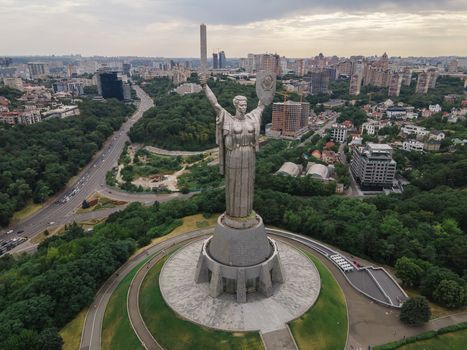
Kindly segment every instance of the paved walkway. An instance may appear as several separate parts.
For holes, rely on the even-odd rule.
[[[319,273],[314,264],[300,251],[282,242],[277,243],[285,283],[280,284],[276,282],[273,286],[273,296],[266,298],[260,293],[247,294],[247,303],[238,303],[234,294],[224,293],[216,298],[209,297],[209,283],[196,283],[194,277],[196,273],[196,265],[203,245],[203,241],[197,241],[181,249],[171,256],[162,269],[159,280],[161,293],[167,305],[182,317],[198,324],[211,328],[235,332],[254,331],[268,332],[284,328],[288,322],[299,317],[309,309],[317,300],[321,286]]]
[[[89,308],[83,327],[80,346],[79,350],[100,350],[101,346],[101,334],[104,315],[109,299],[116,288],[126,275],[132,271],[136,266],[150,255],[155,254],[176,244],[183,243],[190,239],[199,237],[209,233],[211,229],[205,229],[190,232],[180,235],[149,247],[133,257],[120,267],[102,286],[97,293],[93,302],[93,306]]]
[[[320,254],[314,254],[331,272],[343,290],[346,300],[348,310],[349,330],[346,349],[367,349],[369,345],[373,346],[386,343],[415,335],[428,330],[432,330],[467,321],[467,313],[458,314],[433,320],[420,327],[407,327],[399,321],[399,311],[375,303],[355,290],[345,278],[336,265]],[[82,350],[95,350],[100,349],[102,322],[106,306],[113,292],[123,278],[134,268],[149,255],[158,253],[169,248],[173,245],[182,243],[209,233],[210,229],[194,231],[173,238],[156,245],[147,248],[124,264],[119,270],[108,279],[97,293],[94,303],[95,307],[90,307],[84,324],[80,348]],[[267,350],[284,349],[292,349],[289,338],[281,331],[262,334],[264,341]],[[279,240],[283,240],[305,250],[315,253],[313,249],[302,243],[291,241],[285,237],[275,236]],[[141,332],[141,326],[136,332]],[[133,305],[130,309],[136,309]]]
[[[297,350],[297,347],[288,327],[287,325],[286,327],[281,329],[261,334],[261,337],[266,350]]]
[[[146,146],[143,148],[152,153],[160,155],[173,156],[188,156],[204,154],[210,154],[218,151],[218,148],[209,149],[204,151],[182,151],[168,150],[152,146]]]

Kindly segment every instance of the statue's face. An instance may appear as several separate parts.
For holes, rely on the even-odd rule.
[[[241,100],[237,102],[236,108],[242,115],[246,113],[247,107],[247,101],[245,100]]]

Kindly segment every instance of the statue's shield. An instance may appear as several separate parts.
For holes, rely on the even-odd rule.
[[[256,92],[259,99],[264,105],[268,105],[272,103],[274,96],[276,88],[276,77],[275,73],[268,71],[259,71],[256,76]]]

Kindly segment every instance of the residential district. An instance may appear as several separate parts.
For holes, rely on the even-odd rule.
[[[359,56],[343,57],[320,55],[307,58],[292,58],[266,53],[231,59],[226,50],[215,50],[205,68],[201,59],[84,56],[0,57],[0,129],[2,153],[0,177],[1,219],[0,272],[15,266],[10,254],[41,256],[41,263],[51,266],[61,259],[70,261],[94,244],[102,250],[86,260],[101,259],[88,273],[104,266],[112,266],[88,287],[87,297],[73,299],[63,317],[49,322],[43,348],[59,349],[68,335],[52,327],[65,327],[81,311],[84,315],[76,345],[81,349],[116,348],[122,341],[130,347],[173,348],[178,338],[176,331],[184,329],[191,344],[208,349],[226,340],[239,348],[302,349],[330,329],[335,348],[361,349],[389,342],[414,342],[421,331],[450,332],[465,319],[465,240],[461,239],[465,213],[453,201],[438,220],[443,204],[432,209],[413,200],[414,217],[406,216],[399,198],[411,198],[423,190],[436,192],[439,186],[465,187],[465,166],[453,163],[457,170],[432,177],[419,161],[421,157],[441,167],[444,158],[457,163],[467,145],[467,57],[423,57]],[[263,216],[254,219],[280,229],[268,228],[268,236],[276,238],[263,246],[280,250],[283,269],[294,285],[305,286],[311,300],[285,288],[274,287],[279,297],[262,306],[260,318],[250,302],[233,308],[217,299],[219,311],[233,316],[227,320],[210,316],[209,299],[194,281],[196,267],[197,280],[210,279],[209,294],[217,296],[232,289],[243,303],[256,288],[269,297],[273,292],[271,280],[284,282],[278,261],[267,274],[248,279],[239,273],[234,283],[202,264],[216,264],[207,257],[195,266],[200,252],[207,249],[198,244],[207,235],[206,227],[223,221],[215,216],[224,210],[223,179],[218,173],[220,159],[215,142],[215,117],[207,102],[202,74],[207,74],[208,84],[222,103],[241,93],[254,100],[257,74],[266,70],[278,78],[273,104],[264,111],[257,163],[255,209]],[[321,331],[302,332],[301,325],[314,310],[313,302],[331,303],[340,310]],[[111,293],[120,293],[127,307],[115,319],[130,318],[132,338],[110,326],[107,310],[119,310]],[[14,300],[12,276],[31,273],[24,266],[0,279],[0,296]],[[189,231],[157,240],[193,216],[198,218]],[[161,273],[161,292],[157,283],[163,256],[177,247],[185,253],[174,253]],[[171,308],[157,309],[149,300],[160,291]],[[70,241],[94,237],[103,239],[81,248],[68,247]],[[138,298],[160,319],[146,327],[143,317],[148,317]],[[21,163],[21,147],[12,145],[24,136],[29,162]],[[84,118],[78,134],[70,135],[67,122]],[[142,282],[154,266],[160,266],[152,281],[158,292]],[[207,325],[194,337],[182,323]],[[183,270],[191,284],[178,285],[181,279],[170,272]],[[320,256],[312,263],[295,248]],[[68,292],[78,294],[76,286],[59,298],[50,289],[57,306]],[[30,324],[19,320],[11,329],[16,333]],[[170,334],[158,330],[173,321],[177,320]],[[111,105],[120,115],[104,115]],[[61,128],[66,128],[58,139],[49,138]],[[44,133],[44,139],[35,140],[31,132]],[[410,241],[409,226],[419,237]],[[342,300],[327,295],[330,290],[342,296]],[[430,321],[430,306],[439,318]],[[80,147],[85,156],[74,153],[72,147]],[[228,330],[222,336],[209,328]],[[343,336],[334,336],[334,330],[343,328]],[[206,49],[201,25],[201,50]],[[441,251],[452,249],[452,257],[446,257]],[[135,280],[125,285],[131,270]],[[404,324],[427,324],[424,329]],[[407,247],[398,248],[398,240],[406,242]],[[53,314],[38,307],[33,312]],[[62,279],[76,277],[70,271]],[[197,304],[187,306],[185,297]],[[300,261],[298,274],[293,261]],[[293,317],[283,310],[294,309]],[[236,223],[245,229],[247,221]],[[186,287],[190,295],[179,293]]]

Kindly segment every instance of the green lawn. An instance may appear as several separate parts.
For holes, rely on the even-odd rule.
[[[132,328],[128,317],[127,308],[127,292],[132,279],[138,270],[149,258],[147,258],[131,271],[120,283],[112,295],[107,306],[104,317],[102,331],[101,344],[102,350],[144,350],[144,349]]]
[[[211,349],[222,350],[233,349],[244,350],[263,349],[262,342],[258,333],[253,332],[245,333],[233,333],[213,330],[195,324],[180,318],[167,306],[162,297],[159,287],[159,277],[163,262],[160,262],[150,270],[143,283],[140,296],[140,310],[148,328],[163,348],[170,350],[179,350],[200,349],[207,350]]]
[[[39,204],[31,202],[28,202],[28,203],[25,207],[18,211],[14,213],[13,217],[12,218],[12,222],[17,222],[17,221],[25,219],[33,214],[39,210],[43,207],[43,204],[39,203]]]
[[[311,254],[305,254],[312,260],[319,272],[321,279],[321,289],[319,297],[315,305],[302,316],[289,324],[292,333],[300,350],[343,350],[346,342],[348,325],[346,304],[344,295],[339,285],[325,265]]]
[[[71,321],[64,327],[59,332],[64,342],[62,350],[75,350],[79,349],[81,338],[82,329],[88,308],[85,308]]]
[[[430,339],[418,341],[414,343],[405,345],[396,349],[401,350],[462,350],[467,348],[467,329],[458,331],[435,336],[435,337]]]

